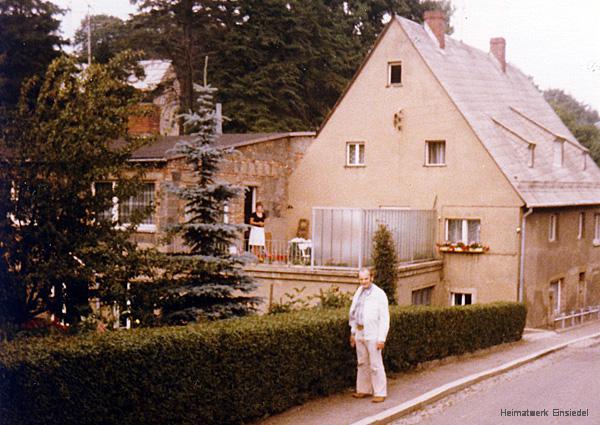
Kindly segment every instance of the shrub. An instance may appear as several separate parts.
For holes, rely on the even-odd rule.
[[[398,267],[399,263],[397,258],[395,245],[392,234],[385,225],[381,224],[373,237],[373,252],[372,256],[373,278],[375,284],[386,292],[390,304],[396,304],[396,292],[398,276]]]
[[[285,410],[310,398],[329,394],[352,386],[355,379],[355,355],[348,342],[347,310],[315,309],[273,316],[251,317],[192,326],[143,329],[67,338],[36,338],[0,344],[0,423],[5,425],[52,423],[85,425],[90,424],[227,424],[248,421]],[[384,355],[388,371],[395,372],[407,369],[421,362],[470,351],[520,339],[525,323],[525,306],[513,303],[442,308],[422,307],[392,307],[391,312],[391,328]]]

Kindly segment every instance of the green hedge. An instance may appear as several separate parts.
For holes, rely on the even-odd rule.
[[[36,338],[0,344],[0,424],[7,424],[173,424],[222,424],[248,421],[281,411],[314,397],[329,394],[352,386],[355,379],[355,354],[348,344],[347,310],[312,310],[304,312],[230,320],[201,326],[136,330],[75,338]],[[525,323],[525,306],[513,302],[450,308],[392,307],[390,335],[384,352],[388,371],[401,371],[424,361],[467,352],[501,343],[520,339]]]

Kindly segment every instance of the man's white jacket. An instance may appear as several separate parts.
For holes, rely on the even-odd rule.
[[[367,340],[375,340],[379,342],[385,342],[388,334],[390,322],[389,314],[388,299],[386,294],[381,288],[371,283],[372,289],[364,301],[364,321],[363,338]],[[349,322],[353,336],[357,331],[357,324],[355,319],[352,314],[356,306],[358,299],[364,288],[361,285],[354,294],[350,310],[350,320]]]

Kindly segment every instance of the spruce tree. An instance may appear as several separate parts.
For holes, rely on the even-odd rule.
[[[373,238],[373,245],[372,264],[374,272],[374,283],[385,291],[388,297],[390,304],[396,304],[396,294],[398,275],[398,259],[396,253],[395,245],[392,234],[385,225],[380,225]]]
[[[162,298],[162,314],[164,323],[185,324],[190,322],[246,315],[254,311],[260,299],[248,294],[256,288],[251,278],[244,273],[242,257],[230,252],[230,247],[237,238],[244,225],[227,224],[223,222],[224,205],[239,194],[239,188],[218,180],[216,174],[220,163],[226,153],[223,149],[215,147],[216,135],[213,105],[213,94],[216,90],[208,86],[194,85],[198,95],[196,111],[183,115],[186,132],[192,136],[191,140],[178,142],[173,153],[183,155],[195,176],[195,185],[170,189],[185,201],[188,220],[172,228],[173,233],[182,237],[189,250],[186,254],[175,258],[165,274],[165,291]]]

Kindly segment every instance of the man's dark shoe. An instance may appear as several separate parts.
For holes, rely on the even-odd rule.
[[[374,396],[371,401],[374,403],[380,403],[385,401],[385,397],[379,396]]]

